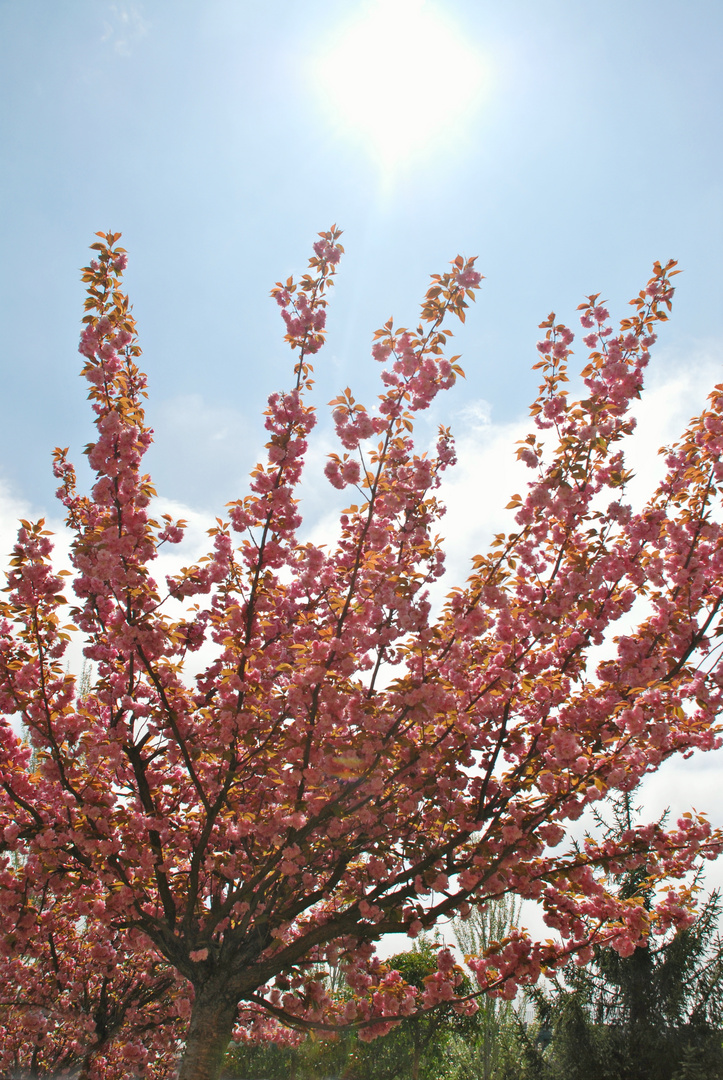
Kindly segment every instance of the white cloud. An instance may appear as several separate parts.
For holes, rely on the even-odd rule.
[[[636,475],[628,486],[628,495],[633,504],[640,503],[651,493],[664,472],[664,462],[657,452],[661,447],[670,445],[682,435],[690,418],[705,409],[707,396],[723,376],[723,343],[711,343],[691,350],[686,356],[672,350],[654,356],[648,376],[646,389],[632,410],[638,422],[636,430],[627,443],[626,456]]]
[[[0,479],[0,557],[4,568],[8,563],[8,558],[16,541],[19,521],[22,517],[28,520],[31,514],[30,504],[12,494],[6,482]]]
[[[147,35],[151,24],[144,16],[141,9],[141,5],[130,3],[110,3],[107,8],[101,39],[103,43],[108,43],[119,56],[127,57],[131,55],[132,45]]]
[[[510,530],[514,525],[513,515],[505,508],[514,492],[523,492],[531,473],[516,457],[516,443],[531,429],[531,421],[526,418],[503,424],[492,423],[490,407],[487,402],[480,400],[469,403],[457,417],[461,433],[457,439],[457,465],[445,475],[439,494],[447,509],[438,530],[444,538],[447,571],[444,581],[446,588],[464,583],[471,570],[470,559],[487,548],[495,533]]]
[[[165,580],[165,576],[177,574],[183,566],[191,566],[212,549],[212,541],[207,532],[216,525],[216,517],[208,513],[196,510],[177,501],[159,497],[154,499],[151,509],[151,516],[158,521],[165,513],[175,520],[185,520],[184,540],[176,546],[166,543],[161,546],[158,556],[152,565],[151,570],[153,576],[161,585]]]
[[[222,402],[210,403],[199,393],[176,396],[157,403],[149,415],[154,432],[154,443],[148,455],[149,467],[159,491],[168,493],[187,506],[214,508],[216,514],[223,514],[225,503],[244,494],[247,489],[246,474],[262,449],[262,445],[252,445],[251,432],[262,442],[263,430],[260,424],[250,428],[248,417],[239,409]]]

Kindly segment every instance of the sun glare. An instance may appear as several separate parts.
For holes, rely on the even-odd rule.
[[[370,0],[355,17],[345,22],[328,40],[321,56],[314,57],[313,76],[336,126],[342,134],[363,142],[382,168],[390,171],[406,160],[428,155],[458,134],[478,104],[485,83],[481,55],[467,44],[442,11],[423,0]]]

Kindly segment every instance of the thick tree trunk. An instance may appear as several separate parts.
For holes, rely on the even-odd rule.
[[[237,1005],[235,1000],[230,1001],[215,988],[208,987],[197,989],[190,1020],[185,1049],[178,1074],[178,1080],[218,1080],[235,1021]]]

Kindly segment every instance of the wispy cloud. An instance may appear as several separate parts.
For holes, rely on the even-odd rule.
[[[125,3],[111,3],[106,8],[101,41],[111,47],[118,55],[126,57],[131,55],[132,47],[149,33],[151,23],[144,15],[141,4]]]
[[[209,402],[202,394],[194,393],[175,396],[157,404],[149,415],[155,434],[155,445],[149,456],[149,466],[160,492],[179,498],[185,503],[221,514],[226,502],[246,493],[248,469],[256,462],[260,447],[252,444],[252,437],[261,442],[262,429],[260,424],[250,429],[248,417],[243,411],[218,399]]]

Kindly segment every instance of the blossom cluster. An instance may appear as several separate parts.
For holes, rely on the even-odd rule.
[[[574,332],[550,315],[538,348],[541,387],[532,409],[535,429],[518,448],[532,475],[526,493],[512,497],[515,526],[473,559],[471,577],[451,592],[434,620],[428,590],[443,574],[440,482],[456,455],[448,428],[426,452],[414,446],[414,420],[462,375],[457,356],[447,356],[450,317],[462,319],[481,282],[473,260],[459,257],[429,285],[416,330],[387,323],[373,336],[372,355],[381,364],[378,400],[364,405],[347,389],[330,404],[339,451],[328,456],[323,483],[356,492],[340,516],[338,541],[322,547],[301,537],[300,484],[314,422],[311,361],[325,341],[327,298],[343,250],[335,227],[319,237],[306,275],[273,288],[294,360],[292,384],[267,399],[265,452],[248,485],[211,531],[208,556],[160,583],[150,573],[161,545],[181,542],[185,523],[153,516],[154,489],[142,463],[152,437],[143,410],[146,388],[130,305],[120,285],[127,258],[115,234],[102,235],[84,275],[89,290],[80,348],[97,430],[87,454],[96,477],[90,495],[81,495],[66,450],[56,451],[55,470],[72,535],[71,576],[53,571],[50,539],[42,522],[21,524],[0,616],[0,898],[8,978],[19,984],[52,965],[51,937],[38,933],[42,964],[26,931],[46,918],[71,967],[82,952],[83,980],[68,979],[59,1053],[86,1054],[94,1039],[78,1034],[73,1005],[104,971],[124,1012],[105,1058],[167,1052],[134,1029],[130,968],[190,1023],[180,1078],[210,1076],[229,1039],[353,1022],[370,1039],[409,1014],[445,1003],[474,1008],[448,949],[420,992],[378,960],[374,944],[387,932],[416,936],[443,918],[508,893],[539,901],[556,940],[541,944],[519,930],[469,962],[481,992],[513,997],[517,987],[604,943],[626,956],[650,933],[687,922],[693,902],[684,877],[721,851],[723,839],[702,816],[683,818],[672,828],[642,826],[617,839],[566,846],[569,824],[610,793],[630,791],[670,756],[717,747],[723,683],[715,658],[723,604],[723,528],[717,502],[723,467],[723,388],[667,454],[661,484],[644,507],[627,503],[624,446],[658,326],[671,305],[674,264],[659,266],[616,332],[597,295],[580,306],[589,354],[583,400],[571,400],[566,383]],[[643,864],[656,899],[649,911],[608,889],[608,874]],[[86,685],[64,669],[72,632],[81,631],[93,674]],[[319,970],[339,965],[354,998],[332,994]],[[73,936],[72,912],[89,927],[83,943]],[[25,1039],[35,1010],[17,1014]],[[94,1005],[77,1020],[88,1034]]]

